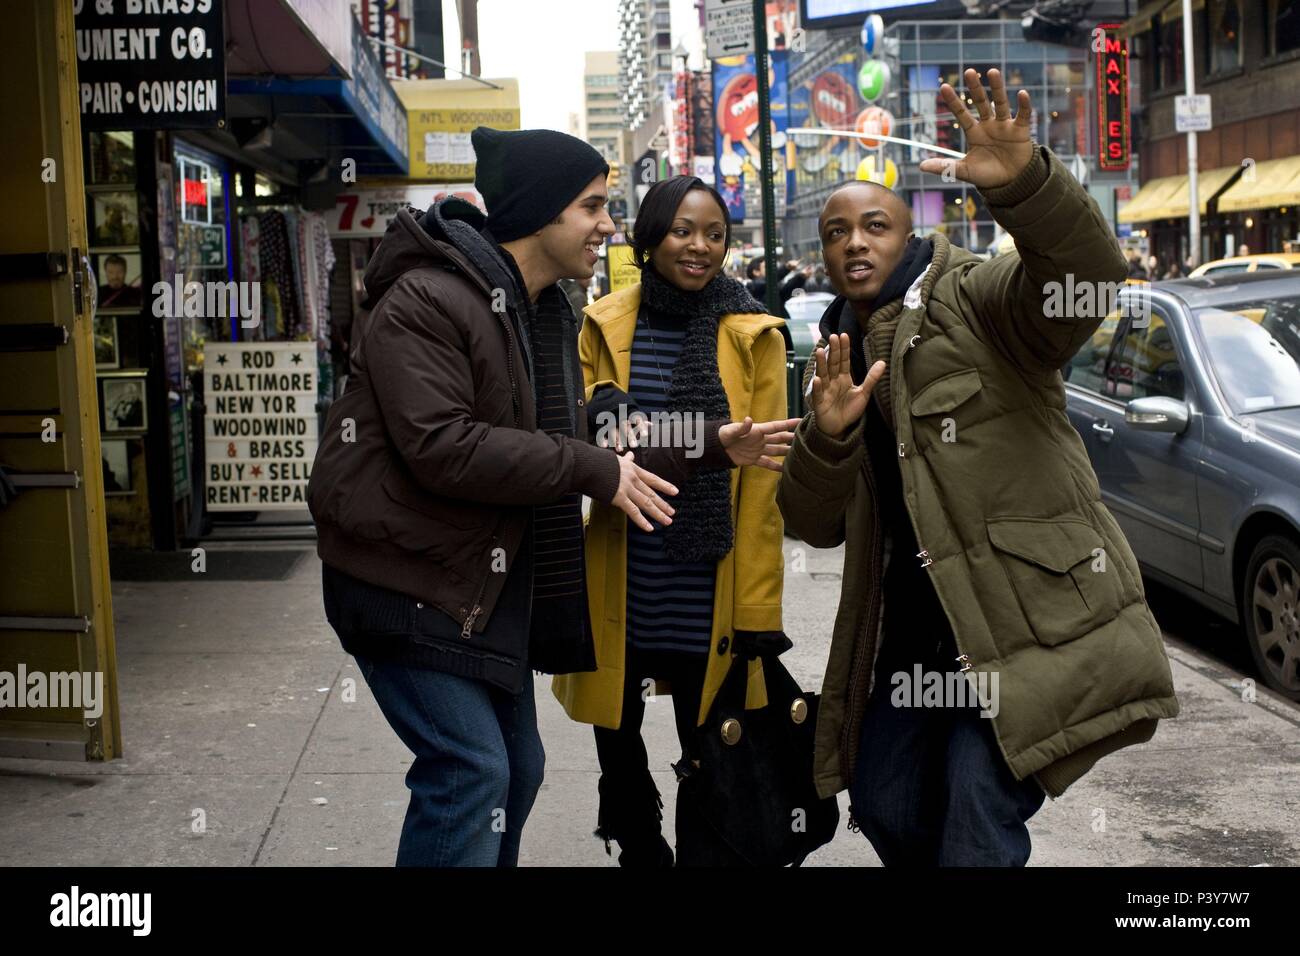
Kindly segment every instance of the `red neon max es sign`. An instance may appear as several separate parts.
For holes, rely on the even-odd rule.
[[[1121,24],[1101,24],[1093,31],[1093,47],[1096,57],[1098,136],[1098,166],[1104,170],[1126,170],[1130,163],[1130,121],[1128,97],[1128,76],[1129,62],[1127,42],[1117,34]]]

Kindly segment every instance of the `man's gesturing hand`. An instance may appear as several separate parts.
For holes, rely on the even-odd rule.
[[[619,456],[620,479],[617,493],[611,504],[624,511],[633,522],[644,531],[653,531],[654,527],[642,512],[647,514],[661,525],[669,525],[674,510],[657,492],[675,496],[678,490],[674,485],[635,464],[633,451]]]
[[[852,380],[849,336],[845,334],[831,334],[827,348],[818,348],[815,353],[815,375],[812,381],[812,404],[818,429],[825,434],[837,439],[864,414],[873,388],[884,374],[886,364],[883,360],[874,363],[862,384],[855,386]]]
[[[719,431],[719,440],[733,463],[738,466],[754,465],[776,471],[782,471],[782,463],[774,459],[788,455],[793,439],[793,429],[800,423],[798,418],[757,423],[747,416],[743,422],[733,422],[722,426]]]
[[[988,70],[989,89],[992,95],[992,106],[976,71],[968,68],[964,74],[967,87],[979,115],[978,121],[971,115],[960,95],[947,83],[941,85],[940,95],[965,134],[968,151],[963,159],[928,158],[919,165],[922,171],[941,174],[951,167],[956,178],[982,189],[996,188],[1012,182],[1034,157],[1030,132],[1031,102],[1028,92],[1022,89],[1018,93],[1016,116],[1012,118],[1003,77],[997,69]]]

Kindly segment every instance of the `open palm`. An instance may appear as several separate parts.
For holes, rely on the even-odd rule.
[[[1030,133],[1031,100],[1027,91],[1019,90],[1016,115],[1012,118],[1005,85],[999,70],[988,70],[990,101],[975,69],[967,69],[964,74],[967,87],[979,116],[978,120],[970,113],[961,97],[950,84],[942,84],[940,96],[965,134],[968,151],[963,159],[928,158],[919,165],[922,171],[941,174],[951,168],[956,178],[982,189],[996,188],[1010,183],[1031,161],[1034,149]]]
[[[866,409],[872,390],[883,375],[887,363],[879,361],[873,364],[862,384],[854,385],[851,372],[851,346],[848,334],[832,334],[826,347],[815,351],[815,374],[811,383],[811,401],[818,430],[831,437],[838,438],[862,417]]]

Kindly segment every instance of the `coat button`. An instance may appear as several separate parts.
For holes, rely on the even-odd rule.
[[[419,609],[423,609],[424,605],[422,602],[417,602],[416,606],[418,610]]]
[[[725,654],[729,646],[729,638],[724,635],[719,640],[717,651],[720,655]]]

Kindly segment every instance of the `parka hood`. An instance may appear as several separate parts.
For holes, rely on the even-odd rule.
[[[362,306],[371,309],[404,273],[415,268],[433,266],[461,271],[490,295],[495,288],[505,289],[513,305],[526,309],[526,305],[519,301],[521,293],[501,250],[485,231],[486,216],[472,204],[455,197],[446,197],[422,211],[409,206],[400,210],[390,223],[365,272],[364,280],[367,297]]]

